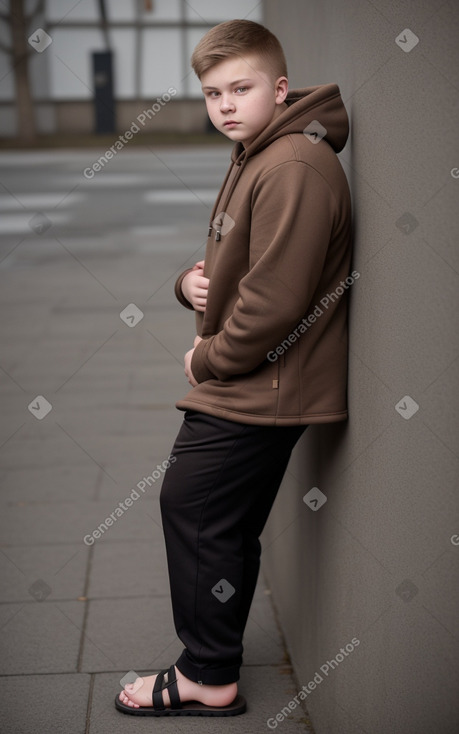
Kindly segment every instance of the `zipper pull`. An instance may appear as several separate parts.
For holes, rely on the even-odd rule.
[[[216,235],[216,242],[219,242],[221,239],[221,230],[217,230]]]

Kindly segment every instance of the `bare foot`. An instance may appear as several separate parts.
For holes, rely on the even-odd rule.
[[[210,706],[226,706],[232,703],[237,694],[237,682],[224,685],[201,685],[185,677],[176,667],[178,692],[182,703],[188,701],[197,701]],[[121,702],[133,708],[152,706],[152,692],[157,675],[138,677],[134,683],[127,684],[119,694],[119,698]],[[163,699],[165,707],[170,707],[170,700],[167,688],[163,692]]]

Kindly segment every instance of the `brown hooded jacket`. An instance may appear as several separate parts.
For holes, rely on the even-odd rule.
[[[196,312],[197,334],[203,338],[193,353],[191,369],[198,383],[176,405],[181,410],[194,410],[241,423],[280,426],[341,421],[347,418],[346,388],[347,378],[347,305],[349,290],[359,273],[349,274],[351,251],[351,203],[347,181],[336,154],[344,148],[348,135],[348,118],[337,85],[330,84],[289,91],[286,108],[246,149],[238,142],[233,149],[230,167],[213,208],[205,259],[204,275],[210,279],[205,313]],[[192,308],[180,289],[186,270],[176,282],[176,296],[184,306]]]

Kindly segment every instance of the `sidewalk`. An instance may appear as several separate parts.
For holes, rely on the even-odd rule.
[[[125,151],[89,181],[82,173],[103,151],[0,153],[0,278],[4,317],[1,323],[0,391],[2,402],[0,437],[1,521],[1,626],[2,730],[11,734],[106,734],[133,732],[217,732],[256,734],[272,730],[266,723],[285,707],[301,687],[292,675],[268,591],[260,579],[247,628],[240,691],[248,700],[248,713],[229,719],[183,718],[147,719],[122,715],[114,708],[114,698],[126,673],[149,674],[172,664],[182,649],[173,626],[158,500],[164,468],[183,416],[173,405],[189,388],[183,373],[183,355],[192,342],[194,318],[176,303],[172,288],[178,272],[202,257],[210,208],[228,161],[227,147]],[[277,727],[277,732],[309,732],[306,712],[297,706]]]

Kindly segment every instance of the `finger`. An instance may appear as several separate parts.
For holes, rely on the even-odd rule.
[[[200,278],[199,279],[195,279],[193,283],[192,284],[192,288],[194,292],[198,291],[199,290],[206,290],[208,289],[208,285],[205,281]]]

